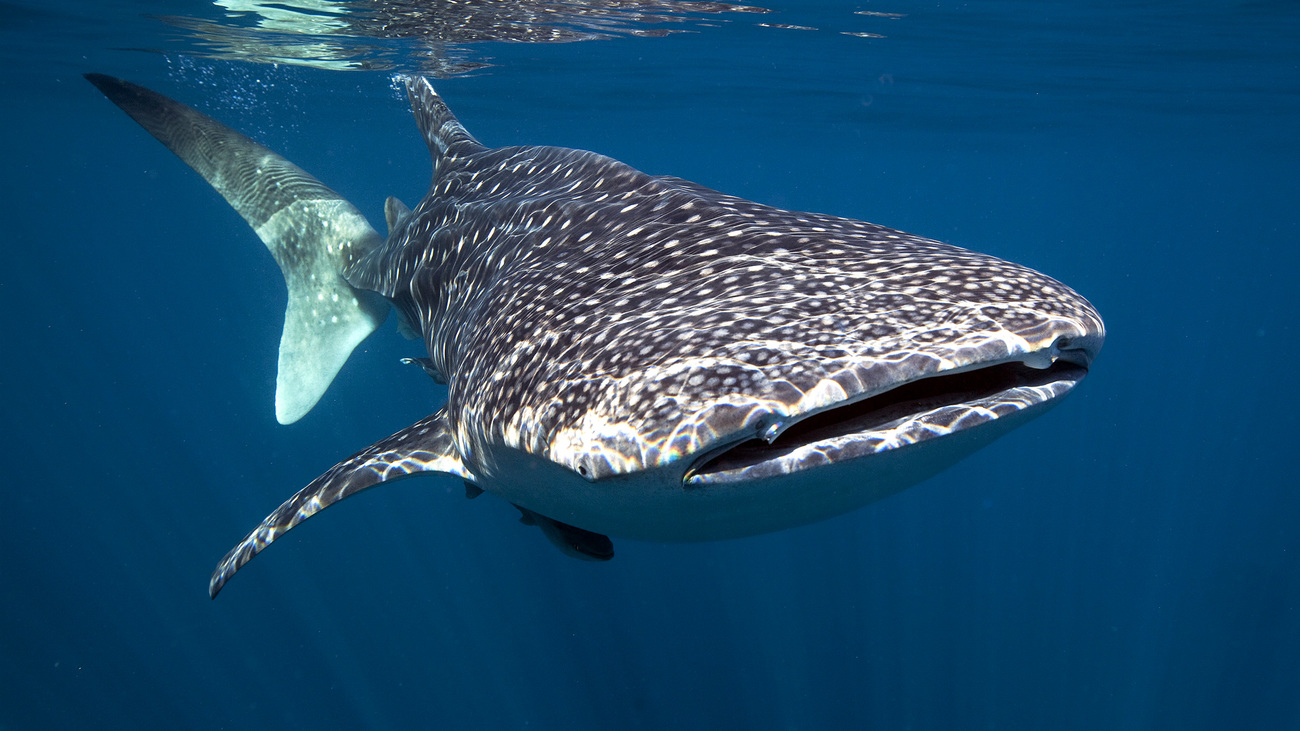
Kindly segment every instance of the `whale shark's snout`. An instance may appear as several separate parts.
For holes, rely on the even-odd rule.
[[[1090,329],[1083,336],[1074,337],[1062,336],[1047,351],[1047,357],[1064,360],[1087,369],[1099,353],[1104,343],[1105,334],[1099,317]]]
[[[925,284],[896,286],[881,319],[890,320],[896,310],[911,327],[871,331],[879,336],[871,350],[808,391],[833,393],[809,409],[788,408],[758,425],[753,434],[741,434],[698,455],[682,478],[688,488],[752,481],[807,472],[810,480],[836,466],[869,472],[868,462],[888,453],[919,451],[934,439],[962,434],[962,443],[972,448],[989,443],[1015,426],[1055,405],[1082,381],[1105,341],[1104,323],[1092,304],[1064,284],[1026,267],[965,252],[955,255],[976,257],[978,267],[931,266]],[[952,461],[929,456],[929,464],[945,466]],[[855,372],[852,380],[844,376],[845,369]],[[909,315],[923,309],[922,319]],[[908,263],[926,263],[924,256]],[[970,449],[952,453],[959,458]]]
[[[835,403],[823,409],[780,424],[768,426],[748,438],[700,455],[682,479],[689,489],[809,472],[809,479],[828,468],[848,465],[866,472],[865,462],[888,452],[920,448],[929,441],[966,432],[964,442],[975,447],[989,443],[1014,427],[1054,406],[1083,380],[1104,341],[1104,330],[1091,305],[1078,297],[1080,317],[1055,321],[1051,328],[1039,328],[1032,338],[1023,338],[1025,351],[1006,356],[884,382],[877,392]],[[930,460],[937,469],[947,465]]]

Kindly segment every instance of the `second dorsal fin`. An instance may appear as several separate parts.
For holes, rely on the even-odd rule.
[[[391,236],[394,231],[403,226],[411,214],[411,210],[401,201],[395,197],[391,196],[385,200],[385,216],[389,235]]]

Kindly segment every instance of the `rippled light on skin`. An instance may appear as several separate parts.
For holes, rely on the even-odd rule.
[[[382,482],[427,472],[449,473],[513,502],[556,540],[581,534],[569,528],[658,540],[706,540],[774,530],[838,514],[923,479],[981,444],[959,435],[995,435],[1061,398],[1081,379],[1105,336],[1100,316],[1086,300],[1052,278],[1017,264],[867,222],[771,208],[674,178],[650,176],[600,154],[551,146],[486,147],[470,136],[424,78],[405,79],[416,118],[434,159],[431,192],[412,210],[390,199],[385,208],[391,231],[381,238],[351,205],[296,166],[209,118],[147,90],[104,77],[91,80],[201,173],[256,230],[283,270],[289,291],[277,392],[277,415],[296,418],[312,407],[357,342],[395,308],[405,329],[422,336],[429,357],[409,359],[447,386],[448,402],[439,412],[338,464],[282,505],[228,554],[212,578],[212,593],[271,540],[332,503]],[[952,446],[904,465],[893,459],[937,444]],[[882,462],[888,465],[870,482],[852,473]]]

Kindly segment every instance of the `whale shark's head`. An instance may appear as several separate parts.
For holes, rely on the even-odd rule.
[[[1031,268],[864,222],[772,209],[671,179],[636,177],[625,166],[605,168],[598,177],[613,206],[585,200],[582,191],[567,191],[566,205],[551,209],[553,237],[544,251],[516,253],[511,267],[490,277],[490,291],[475,308],[474,328],[455,328],[462,354],[450,379],[449,413],[482,478],[494,481],[497,455],[517,449],[561,466],[594,487],[581,501],[619,519],[584,514],[512,488],[520,466],[503,467],[500,491],[542,513],[580,516],[574,522],[603,532],[653,538],[686,538],[762,532],[839,513],[925,478],[1056,403],[1082,380],[1104,341],[1104,324],[1093,306],[1067,286]],[[619,484],[692,495],[692,509],[673,504],[659,524],[651,507],[631,509],[620,501],[634,489]],[[782,505],[782,499],[757,495],[794,480],[797,507],[749,520],[740,516],[748,505]],[[718,515],[697,506],[718,495],[731,518],[682,528],[682,515]],[[807,497],[820,490],[854,494],[821,507]]]
[[[484,186],[535,191],[548,185],[527,179],[502,182],[497,171],[520,169],[522,154],[547,176],[558,170],[574,183],[553,203],[529,195],[527,212],[510,216],[522,222],[545,221],[547,236],[511,240],[509,257],[492,250],[484,258],[511,262],[496,270],[483,267],[472,308],[473,324],[442,328],[453,335],[449,413],[480,474],[492,475],[496,447],[523,451],[564,467],[591,483],[652,471],[657,484],[697,490],[817,471],[894,452],[916,452],[923,443],[964,433],[961,444],[982,444],[1059,400],[1082,379],[1104,340],[1104,325],[1093,306],[1064,284],[1022,265],[864,222],[770,208],[669,178],[652,178],[606,158],[552,148],[520,148],[491,160],[468,155],[446,164],[452,175],[462,165]]]

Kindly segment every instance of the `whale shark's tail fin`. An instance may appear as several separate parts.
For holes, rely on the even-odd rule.
[[[288,290],[288,302],[279,354],[276,400],[276,419],[285,424],[298,420],[315,405],[354,348],[383,322],[389,304],[375,293],[351,287],[342,274],[355,262],[383,241],[355,207],[300,168],[243,135],[189,107],[138,85],[100,74],[86,74],[87,80],[204,178],[246,220],[269,249],[284,275]]]

